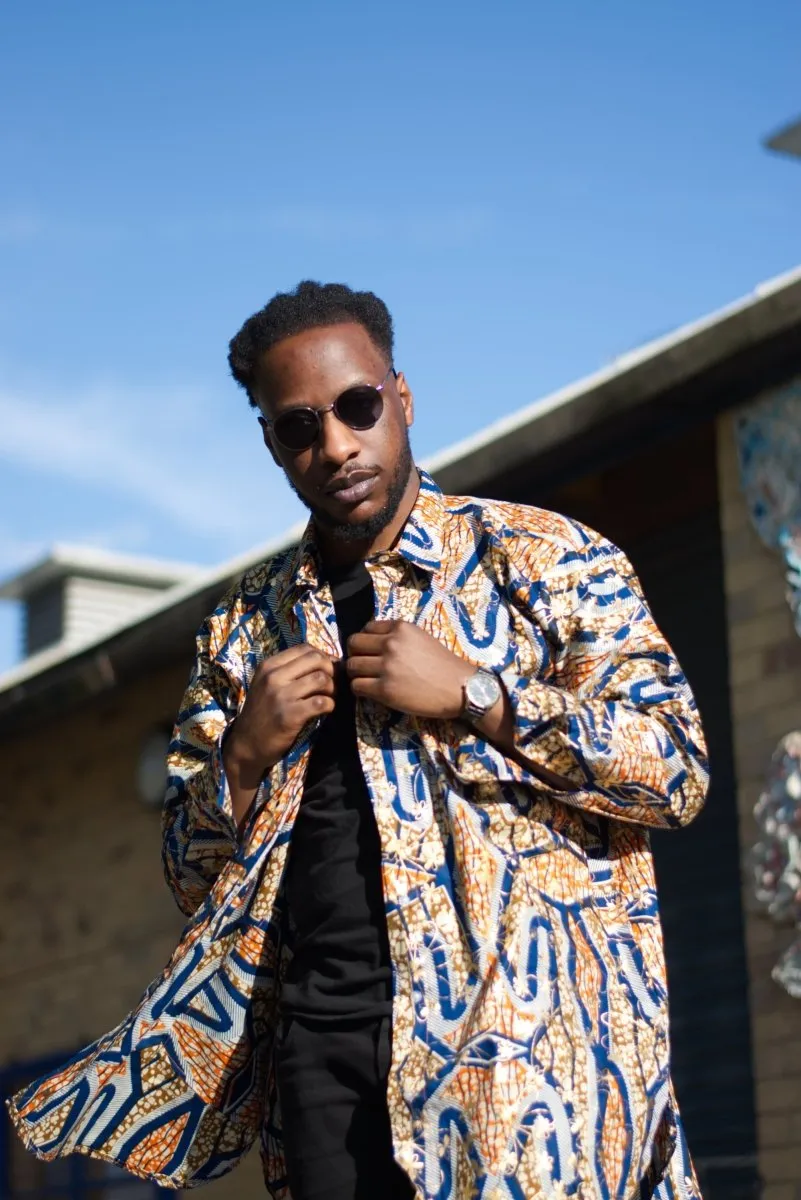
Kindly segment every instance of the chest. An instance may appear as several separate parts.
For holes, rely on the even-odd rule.
[[[371,619],[383,621],[404,621],[417,625],[457,655],[490,671],[515,673],[548,681],[553,675],[561,650],[553,619],[546,606],[535,602],[523,608],[511,599],[500,578],[483,563],[470,570],[449,573],[440,578],[424,573],[408,562],[374,560],[365,564],[367,587],[340,590],[327,582],[282,605],[264,599],[250,620],[247,637],[248,651],[227,662],[245,693],[257,662],[290,647],[305,643],[339,660],[344,657],[347,638]]]

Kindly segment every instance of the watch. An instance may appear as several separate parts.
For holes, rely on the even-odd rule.
[[[476,721],[480,719],[495,705],[502,695],[502,686],[495,673],[479,668],[466,682],[464,686],[464,701],[462,716],[471,721]]]

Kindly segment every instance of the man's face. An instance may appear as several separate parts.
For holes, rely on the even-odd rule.
[[[387,363],[363,327],[355,322],[317,328],[282,340],[265,354],[256,375],[254,390],[262,415],[261,421],[265,443],[301,500],[312,512],[319,526],[341,541],[370,541],[390,525],[411,485],[414,470],[407,432],[413,421],[413,399],[402,375],[389,377],[382,391],[383,413],[371,430],[352,430],[332,412],[323,413],[318,437],[309,449],[293,452],[279,444],[265,418],[274,421],[281,412],[300,406],[316,409],[329,406],[347,389],[357,385],[379,385],[387,372]]]

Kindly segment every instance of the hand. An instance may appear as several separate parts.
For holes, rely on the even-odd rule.
[[[387,707],[416,716],[439,719],[457,719],[463,710],[465,681],[477,670],[473,664],[451,652],[434,637],[407,621],[369,621],[362,631],[348,639],[345,667],[354,695],[378,701]]]
[[[475,665],[453,653],[435,638],[410,623],[401,621],[372,621],[348,640],[345,668],[354,694],[378,701],[387,707],[420,717],[439,719],[457,719],[462,715],[464,704],[464,684],[477,669]],[[477,731],[511,759],[558,791],[573,791],[574,785],[551,771],[531,762],[515,748],[514,715],[507,692],[502,684],[501,698],[483,717],[472,723]]]
[[[334,659],[304,644],[281,652],[262,662],[255,673],[242,710],[236,719],[225,744],[224,762],[232,798],[235,819],[239,825],[250,806],[264,774],[288,752],[304,725],[312,719],[330,713],[334,707]]]

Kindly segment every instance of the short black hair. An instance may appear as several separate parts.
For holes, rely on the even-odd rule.
[[[393,358],[394,336],[392,317],[383,301],[370,291],[355,291],[343,284],[327,284],[306,280],[289,292],[276,294],[263,308],[248,319],[230,342],[228,360],[232,376],[246,392],[252,407],[258,407],[252,390],[257,363],[269,349],[284,339],[310,329],[351,322],[361,324],[391,367]]]

